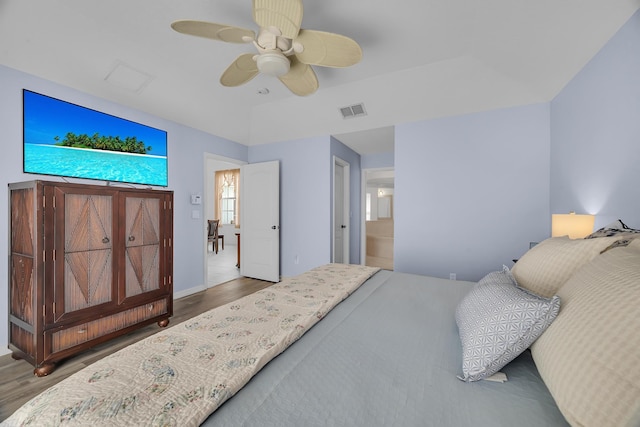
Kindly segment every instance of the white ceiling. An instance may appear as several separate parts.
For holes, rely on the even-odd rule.
[[[340,33],[355,39],[363,49],[363,60],[351,68],[339,69],[315,67],[321,89],[307,97],[295,97],[275,78],[261,75],[239,88],[222,88],[217,79],[239,54],[253,52],[253,46],[230,44],[180,34],[170,29],[170,22],[180,19],[197,19],[255,29],[249,0],[0,0],[0,64],[247,145],[251,145],[331,134],[364,155],[387,150],[393,143],[393,126],[400,123],[551,100],[640,6],[640,0],[482,0],[304,0],[303,28]],[[338,108],[363,102],[368,115],[344,120]],[[257,91],[268,87],[269,95],[259,95]]]

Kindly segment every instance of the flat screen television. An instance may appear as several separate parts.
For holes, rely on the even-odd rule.
[[[167,133],[161,130],[47,96],[23,89],[23,169],[25,173],[89,179],[164,187],[168,186]]]

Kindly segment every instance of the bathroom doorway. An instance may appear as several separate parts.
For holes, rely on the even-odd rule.
[[[393,270],[394,260],[394,171],[392,167],[382,169],[363,170],[364,180],[364,208],[363,223],[363,256],[365,265],[378,267],[389,270]]]

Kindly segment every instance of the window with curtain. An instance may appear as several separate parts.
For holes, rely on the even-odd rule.
[[[239,221],[239,191],[240,169],[225,170],[216,171],[215,176],[215,210],[217,219],[220,219],[220,224],[233,224],[237,228],[240,226]]]

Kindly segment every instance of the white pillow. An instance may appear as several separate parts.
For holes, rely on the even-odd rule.
[[[556,294],[558,289],[570,278],[577,269],[598,255],[619,238],[613,237],[604,237],[596,239],[571,239],[567,236],[546,239],[528,251],[517,261],[512,270],[513,275],[519,286],[523,287],[537,295],[549,298]]]
[[[540,374],[564,416],[570,424],[588,427],[640,426],[640,240],[636,239],[627,246],[609,250],[581,268],[557,291],[563,301],[563,307],[555,321],[532,347],[532,355]]]

